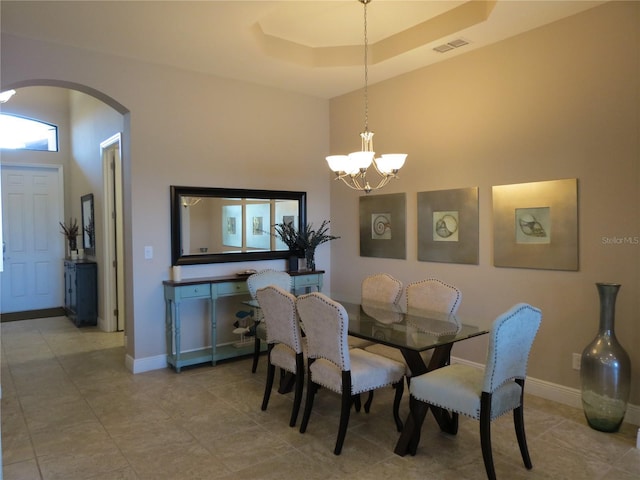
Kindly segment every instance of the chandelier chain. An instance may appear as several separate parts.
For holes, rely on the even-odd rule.
[[[364,85],[364,95],[365,117],[364,132],[368,132],[368,45],[367,22],[367,6],[370,0],[360,0],[364,6]]]

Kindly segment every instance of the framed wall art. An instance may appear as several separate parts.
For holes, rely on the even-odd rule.
[[[494,260],[494,266],[561,270],[578,270],[578,187],[577,178],[498,186],[493,186]]]
[[[371,257],[406,259],[406,194],[400,193],[398,194],[391,194],[367,196],[360,197],[359,202],[360,256]]]
[[[424,192],[418,192],[417,201],[418,231],[418,260],[423,261],[470,264],[479,264],[479,248],[478,187]]]

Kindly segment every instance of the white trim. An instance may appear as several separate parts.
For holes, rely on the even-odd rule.
[[[576,389],[534,378],[528,376],[526,380],[526,392],[533,395],[565,405],[576,408],[582,409],[581,391]],[[624,422],[635,425],[640,425],[640,406],[628,404]],[[485,365],[474,362],[471,362],[460,358],[452,357],[450,362],[471,366],[479,369],[483,369]]]
[[[134,374],[167,368],[168,364],[166,354],[138,359],[133,359],[130,355],[126,355],[125,362],[126,368]]]
[[[115,321],[112,316],[105,319],[99,316],[98,321],[98,327],[101,331],[108,332],[114,332],[117,330],[117,326]]]
[[[121,202],[117,201],[114,195],[114,190],[121,191],[121,168],[121,133],[117,133],[100,143],[100,152],[103,170],[103,233],[102,264],[104,269],[102,286],[103,312],[105,319],[102,325],[106,331],[111,332],[124,329],[125,312],[124,303],[124,268],[121,241],[116,240],[116,231],[120,239],[123,235],[121,226],[116,230],[112,216],[115,212],[117,222],[122,221]],[[117,160],[112,173],[109,154],[114,149],[118,151]],[[114,313],[114,309],[118,309],[118,318]]]

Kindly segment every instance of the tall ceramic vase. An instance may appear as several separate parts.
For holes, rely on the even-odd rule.
[[[594,429],[605,432],[614,432],[618,430],[624,418],[630,391],[631,368],[629,356],[618,341],[614,332],[615,312],[615,302],[620,285],[612,283],[596,283],[600,300],[600,316],[598,333],[592,342],[586,346],[582,354],[581,365],[582,402],[585,415],[589,425]]]

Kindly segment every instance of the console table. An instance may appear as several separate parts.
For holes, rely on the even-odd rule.
[[[254,346],[251,342],[245,347],[238,348],[232,345],[217,345],[216,300],[221,297],[236,295],[249,295],[246,281],[248,275],[234,275],[230,276],[207,277],[188,279],[177,281],[167,280],[163,281],[165,304],[165,320],[167,351],[167,361],[178,373],[182,367],[195,364],[210,362],[215,365],[218,360],[252,354]],[[183,301],[192,301],[194,300],[205,300],[209,302],[211,334],[210,346],[187,352],[181,352],[181,329],[180,306]],[[303,290],[308,291],[315,287],[319,292],[322,288],[324,270],[291,272],[293,293]]]

